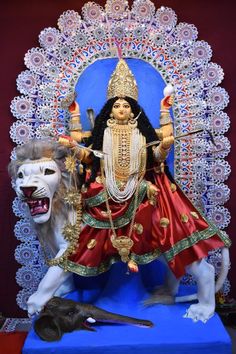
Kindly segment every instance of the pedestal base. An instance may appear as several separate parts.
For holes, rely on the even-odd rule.
[[[50,353],[59,354],[104,354],[108,353],[117,354],[164,354],[168,353],[175,354],[231,354],[231,341],[229,336],[216,313],[205,325],[201,322],[194,323],[191,319],[182,318],[190,304],[160,305],[144,308],[141,303],[148,295],[145,284],[148,277],[142,278],[142,271],[137,274],[126,275],[126,269],[124,265],[115,265],[111,271],[105,286],[102,291],[95,285],[93,290],[88,285],[86,290],[70,294],[70,298],[79,301],[92,302],[88,297],[89,293],[93,297],[97,296],[96,301],[92,301],[98,306],[109,311],[138,318],[151,320],[154,324],[154,328],[142,328],[128,325],[108,324],[97,323],[93,325],[97,332],[91,332],[84,330],[75,331],[71,333],[64,334],[61,340],[57,342],[48,343],[41,340],[32,329],[29,333],[23,348],[23,354],[46,354]],[[93,284],[98,284],[90,278]]]

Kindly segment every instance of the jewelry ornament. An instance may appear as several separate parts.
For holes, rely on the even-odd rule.
[[[136,81],[132,73],[124,59],[120,59],[110,79],[108,86],[107,98],[110,99],[116,97],[122,98],[129,97],[130,97],[137,101],[138,99],[138,90]]]
[[[113,247],[117,249],[119,254],[121,257],[121,261],[125,262],[125,263],[129,261],[129,257],[130,251],[133,245],[133,241],[129,237],[125,236],[121,236],[117,237],[115,235],[111,235],[111,240]]]

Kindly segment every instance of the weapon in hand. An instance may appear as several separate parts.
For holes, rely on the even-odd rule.
[[[207,132],[209,136],[210,140],[215,147],[216,145],[216,144],[214,140],[213,134],[208,130],[204,129],[199,129],[178,135],[174,137],[175,140],[179,140],[186,137],[200,133],[205,132]],[[153,141],[145,145],[145,148],[155,145],[159,145],[162,139],[162,135],[160,131],[158,134],[158,136],[160,139],[161,140]]]
[[[105,157],[103,156],[108,153],[103,152],[99,150],[95,150],[87,147],[85,147],[79,144],[76,145],[79,147],[85,149],[93,153],[94,155],[95,156],[101,159]]]
[[[102,159],[106,153],[99,150],[95,150],[88,147],[86,147],[77,143],[76,141],[69,136],[63,135],[61,135],[58,140],[59,143],[68,147],[78,147],[82,149],[84,149],[88,151],[93,153],[94,155],[95,156]]]
[[[199,130],[194,130],[187,133],[182,134],[175,137],[175,140],[178,140],[184,137],[186,137],[196,134],[200,133],[205,132],[207,133],[210,139],[210,140],[215,147],[216,145],[216,143],[215,143],[213,135],[209,130],[205,129],[197,129]]]

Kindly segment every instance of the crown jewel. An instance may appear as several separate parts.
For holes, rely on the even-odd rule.
[[[126,96],[130,97],[136,100],[138,99],[138,90],[136,81],[132,73],[124,59],[120,59],[110,79],[108,86],[107,98],[109,99],[115,97],[123,98]]]

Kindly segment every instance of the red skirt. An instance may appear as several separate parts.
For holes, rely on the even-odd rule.
[[[177,278],[185,274],[185,267],[191,263],[207,256],[209,251],[225,246],[230,247],[230,240],[226,235],[206,220],[199,210],[197,210],[177,185],[171,183],[165,174],[154,175],[155,184],[158,189],[158,193],[156,197],[156,205],[150,202],[147,196],[147,182],[143,181],[140,187],[138,198],[138,208],[136,209],[133,229],[130,231],[130,224],[134,215],[135,197],[124,203],[116,203],[109,199],[109,205],[117,236],[130,236],[133,242],[129,258],[139,264],[147,264],[161,255],[165,257],[170,267]],[[117,249],[113,247],[111,240],[112,232],[105,201],[105,195],[102,183],[94,182],[83,195],[84,205],[83,221],[85,225],[80,234],[77,250],[68,260],[67,265],[69,270],[80,275],[89,276],[97,275],[109,269],[112,264],[120,259]]]

